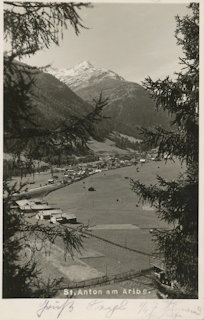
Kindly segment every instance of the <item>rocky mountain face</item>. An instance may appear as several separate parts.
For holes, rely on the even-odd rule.
[[[84,61],[71,69],[65,69],[47,68],[46,72],[53,75],[54,76],[62,82],[64,83],[74,91],[76,91],[82,88],[85,88],[90,85],[96,82],[109,79],[114,79],[118,80],[125,81],[124,79],[112,71],[104,69],[96,69],[91,63],[87,61]]]
[[[146,127],[150,128],[154,126],[168,126],[169,120],[166,115],[162,110],[155,113],[154,102],[149,98],[148,94],[142,86],[136,83],[127,81],[123,78],[112,71],[94,67],[90,62],[84,61],[71,69],[58,69],[50,68],[45,71],[51,74],[62,82],[66,84],[80,97],[85,101],[89,103],[98,98],[99,94],[102,92],[104,98],[109,97],[109,104],[104,109],[104,115],[111,118],[107,122],[107,126],[113,130],[138,138],[140,137],[138,128],[142,127]]]

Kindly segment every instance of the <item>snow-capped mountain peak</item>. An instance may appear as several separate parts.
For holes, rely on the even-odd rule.
[[[84,61],[86,60],[83,61],[76,66],[75,68],[82,69],[87,69],[94,68],[94,66],[88,61]]]
[[[78,87],[82,87],[87,86],[90,82],[94,82],[94,81],[98,82],[102,80],[107,78],[112,79],[123,81],[125,81],[124,79],[114,72],[110,70],[100,68],[96,68],[88,61],[83,61],[71,69],[65,69],[47,68],[46,72],[51,74],[61,81],[68,85],[72,90],[76,90]]]

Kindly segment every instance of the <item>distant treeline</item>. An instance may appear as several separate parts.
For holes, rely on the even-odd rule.
[[[43,161],[50,164],[51,165],[60,165],[58,166],[65,165],[75,165],[79,163],[84,163],[98,161],[100,157],[94,154],[90,153],[89,154],[78,157],[72,156],[66,156],[68,157],[62,156],[59,160],[59,157],[57,156],[52,157],[51,159],[47,156],[42,158],[42,162]]]
[[[71,157],[62,158],[60,164],[58,156],[54,157],[50,160],[49,157],[45,157],[41,160],[48,163],[48,165],[42,165],[38,167],[29,165],[30,164],[26,165],[26,162],[22,163],[11,159],[9,160],[3,160],[3,177],[4,181],[10,179],[14,176],[20,176],[21,178],[28,175],[33,176],[38,172],[44,172],[51,168],[52,165],[76,165],[79,163],[85,163],[97,161],[99,160],[99,156],[93,154],[89,154],[87,155],[79,158]]]
[[[30,175],[31,177],[32,175],[34,176],[36,172],[44,172],[48,170],[49,168],[49,166],[39,166],[41,167],[26,166],[24,162],[23,166],[22,163],[19,162],[19,163],[13,160],[5,160],[4,158],[3,163],[3,177],[4,181],[7,180],[11,179],[14,176],[21,176],[21,178],[24,176]]]
[[[144,152],[150,150],[151,146],[144,142],[134,141],[136,142],[131,141],[127,138],[123,137],[118,134],[117,135],[111,136],[111,140],[115,142],[116,147],[117,147],[121,149],[125,149],[130,148],[137,151]]]

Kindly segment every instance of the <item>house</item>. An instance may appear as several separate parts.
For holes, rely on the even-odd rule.
[[[48,179],[48,184],[54,184],[54,179]]]
[[[167,285],[168,286],[172,286],[173,288],[174,282],[169,279],[168,279],[166,271],[166,266],[164,257],[160,256],[152,256],[150,259],[150,263],[154,268],[154,274],[157,279],[163,284]]]
[[[19,208],[22,213],[29,212],[35,212],[37,211],[51,209],[51,207],[46,204],[42,203],[40,204],[36,204],[32,199],[28,200],[29,199],[26,199],[22,200],[17,200],[16,203],[17,204]]]
[[[61,213],[59,214],[51,214],[50,219],[50,223],[56,224],[57,223],[63,224],[66,223],[76,223],[76,216],[72,213]]]
[[[61,215],[67,219],[69,223],[76,223],[77,221],[76,215],[70,212],[68,213],[64,213]]]
[[[77,173],[76,174],[75,170],[71,169],[67,169],[64,173],[64,177],[68,177],[73,178]]]
[[[47,204],[48,206],[48,202],[40,198],[32,198],[31,201],[35,203],[37,205],[43,204]]]
[[[39,211],[36,215],[36,219],[45,220],[46,220],[50,219],[51,215],[60,214],[61,214],[64,212],[60,209],[50,209],[48,210],[43,210]]]
[[[20,211],[24,211],[28,209],[29,210],[31,206],[31,201],[26,199],[22,200],[20,200],[16,201],[16,205],[17,204]]]
[[[142,164],[146,162],[146,159],[142,158],[141,160],[140,158],[140,163]]]
[[[26,209],[25,211],[30,212],[34,212],[42,210],[47,210],[52,208],[46,204],[41,204],[39,205],[35,204],[31,204],[30,209],[27,211]]]

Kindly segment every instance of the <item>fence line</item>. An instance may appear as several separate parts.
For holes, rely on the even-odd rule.
[[[96,238],[100,240],[104,241],[108,243],[119,247],[124,249],[138,253],[144,255],[149,256],[149,257],[153,255],[149,253],[147,253],[142,251],[127,247],[123,245],[121,245],[106,239],[100,237],[92,234],[86,231],[87,232],[83,232],[88,235]]]
[[[120,248],[128,250],[134,252],[150,257],[152,256],[152,253],[148,253],[138,250],[119,244],[116,243],[106,239],[100,237],[92,234],[92,233],[85,231],[81,232],[89,236],[96,238],[100,240],[116,246],[120,247]],[[73,230],[77,231],[77,229],[73,228],[69,226],[68,225],[68,228]],[[67,228],[67,226],[62,226],[66,228]]]
[[[110,276],[104,276],[92,279],[80,281],[78,282],[72,282],[65,284],[60,284],[58,287],[59,290],[68,289],[74,289],[87,287],[91,287],[100,285],[104,284],[108,284],[125,281],[126,280],[130,280],[133,278],[141,276],[146,274],[153,270],[153,268],[147,268],[149,269],[145,269],[134,271],[125,272],[123,273]]]

